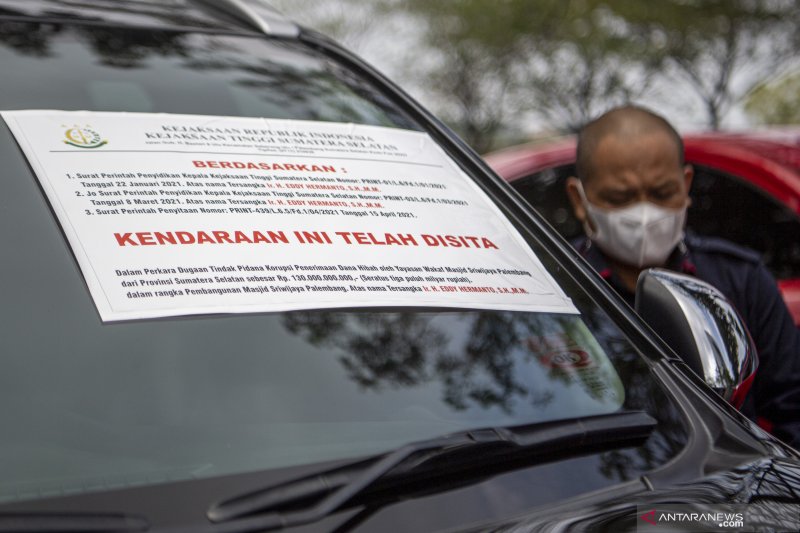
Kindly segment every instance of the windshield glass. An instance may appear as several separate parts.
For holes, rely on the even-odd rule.
[[[642,408],[660,421],[659,428],[642,448],[605,453],[600,471],[611,480],[627,479],[674,456],[685,438],[677,414],[631,344],[601,309],[528,237],[535,252],[580,314],[399,307],[201,316],[106,322],[100,319],[83,274],[37,180],[7,127],[0,128],[0,152],[5,168],[0,206],[0,234],[8,252],[0,265],[0,289],[5,296],[0,323],[0,402],[4,435],[0,442],[1,500],[27,499],[268,469],[384,452],[407,442],[470,428],[526,424]],[[0,61],[13,75],[0,78],[0,109],[53,109],[282,118],[372,125],[411,130],[422,129],[376,89],[332,61],[297,44],[251,37],[107,29],[86,26],[1,22]]]

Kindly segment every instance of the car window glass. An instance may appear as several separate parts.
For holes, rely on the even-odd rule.
[[[688,226],[700,234],[718,236],[760,252],[765,263],[777,279],[800,278],[800,217],[784,205],[756,187],[734,176],[703,166],[695,165],[695,174],[691,191],[693,202],[688,213]]]
[[[583,233],[581,223],[573,216],[573,211],[566,193],[565,183],[568,177],[576,175],[575,164],[570,164],[545,169],[514,181],[512,185],[561,235],[570,240],[580,237]]]
[[[643,409],[659,421],[658,429],[643,446],[602,453],[595,469],[581,474],[608,483],[635,478],[675,456],[687,440],[679,415],[637,349],[607,314],[530,234],[525,234],[534,250],[578,308],[581,316],[495,311],[416,309],[311,311],[224,316],[201,316],[102,324],[81,273],[37,181],[5,124],[0,130],[0,158],[4,166],[0,204],[0,236],[10,252],[0,264],[0,289],[6,303],[0,310],[0,403],[0,420],[6,436],[0,443],[1,501],[22,500],[255,471],[380,453],[413,440],[476,427],[533,423],[631,409]],[[124,31],[2,22],[13,26],[0,32],[0,60],[17,75],[0,77],[0,108],[137,111],[327,120],[419,129],[397,106],[344,68],[298,44],[243,37]],[[582,487],[566,486],[559,490],[580,491]]]
[[[386,103],[380,94],[351,73],[320,55],[298,51],[298,44],[233,36],[133,30],[0,21],[0,63],[15,76],[5,76],[2,82],[4,109],[44,109],[183,113],[229,116],[254,116],[357,123],[418,129],[410,119]],[[53,80],[53,72],[58,72],[57,82]]]

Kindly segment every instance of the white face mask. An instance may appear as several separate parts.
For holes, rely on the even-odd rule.
[[[605,209],[593,205],[587,200],[580,182],[578,186],[585,207],[596,229],[592,230],[588,223],[584,222],[584,228],[588,237],[606,254],[626,264],[638,267],[662,266],[674,248],[683,238],[688,203],[679,209],[664,208],[649,202],[641,202],[621,209]]]

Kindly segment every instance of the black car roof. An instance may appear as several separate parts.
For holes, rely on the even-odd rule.
[[[66,20],[136,27],[147,27],[163,29],[193,29],[243,33],[257,32],[285,36],[297,35],[298,27],[260,0],[0,0],[0,17],[7,18]]]

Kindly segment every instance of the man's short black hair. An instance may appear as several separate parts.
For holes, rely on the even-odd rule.
[[[633,105],[627,105],[612,109],[583,126],[578,134],[576,161],[576,170],[577,176],[581,181],[585,181],[590,177],[592,169],[592,158],[597,147],[602,139],[609,135],[626,136],[637,136],[658,131],[665,132],[675,140],[676,148],[680,166],[684,166],[684,149],[683,142],[679,134],[669,122],[661,116],[645,108]]]

